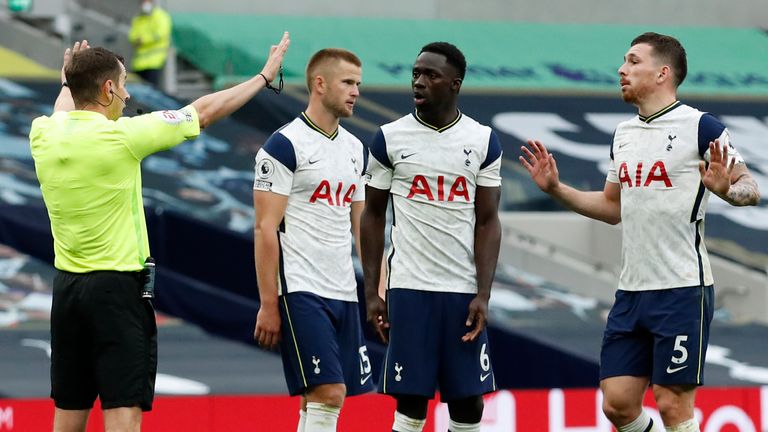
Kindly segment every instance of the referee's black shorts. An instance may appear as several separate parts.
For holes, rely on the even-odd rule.
[[[54,281],[51,323],[51,386],[51,395],[57,408],[73,410],[91,409],[98,394],[103,409],[139,406],[144,412],[152,409],[157,362],[157,332],[153,308],[150,302],[140,297],[142,282],[139,272],[98,271],[80,274],[57,271]]]

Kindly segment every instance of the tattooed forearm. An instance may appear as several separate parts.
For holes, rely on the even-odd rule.
[[[760,194],[757,183],[753,177],[747,173],[744,173],[732,183],[724,199],[732,205],[738,206],[758,205],[760,198]]]

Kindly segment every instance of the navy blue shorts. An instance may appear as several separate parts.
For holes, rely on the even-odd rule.
[[[635,376],[650,377],[651,383],[665,385],[702,384],[704,366],[710,326],[713,315],[713,286],[631,292],[627,291],[617,291],[614,304],[609,315],[603,339],[600,369],[600,379],[616,376]]]
[[[308,388],[323,384],[345,384],[348,397],[373,390],[371,365],[362,334],[358,303],[328,299],[306,292],[295,292],[282,295],[279,300],[281,319],[281,340],[280,345],[286,381],[291,396],[305,394]]]
[[[491,364],[487,333],[484,329],[474,342],[461,342],[462,336],[470,330],[465,326],[470,302],[475,298],[474,294],[435,292],[396,288],[387,291],[388,314],[390,323],[389,342],[379,384],[379,392],[386,394],[417,395],[432,398],[439,387],[442,401],[450,401],[485,394],[496,390],[495,380]]]

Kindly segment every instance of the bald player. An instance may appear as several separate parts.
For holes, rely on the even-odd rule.
[[[354,53],[339,49],[323,49],[313,55],[307,66],[308,106],[296,119],[281,128],[270,137],[256,156],[254,191],[255,224],[254,231],[255,255],[260,304],[254,336],[261,346],[269,348],[280,346],[289,395],[301,395],[301,409],[297,431],[318,432],[335,431],[338,418],[345,397],[372,391],[371,366],[363,339],[357,303],[356,282],[351,258],[352,234],[359,246],[359,222],[365,198],[362,177],[367,165],[367,153],[359,140],[339,125],[340,118],[352,116],[361,81],[361,62]]]

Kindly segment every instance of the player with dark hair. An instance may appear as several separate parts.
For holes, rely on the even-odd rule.
[[[54,431],[84,431],[95,399],[100,398],[106,430],[139,431],[143,412],[152,409],[157,360],[157,346],[155,320],[151,302],[141,294],[149,250],[141,189],[141,161],[151,154],[167,149],[199,135],[201,129],[238,109],[276,76],[290,41],[287,32],[277,46],[273,46],[262,72],[236,87],[203,96],[180,110],[161,111],[129,118],[120,116],[130,96],[125,86],[126,72],[122,58],[103,48],[89,48],[86,40],[65,51],[61,77],[63,85],[51,116],[40,116],[33,121],[30,132],[31,151],[51,225],[54,242],[56,276],[54,281],[51,320],[51,395],[55,403]]]
[[[335,432],[338,417],[345,398],[372,390],[371,366],[362,334],[357,301],[357,286],[351,258],[352,235],[359,246],[359,222],[365,195],[362,178],[366,168],[367,154],[362,143],[339,124],[340,118],[351,117],[358,96],[362,73],[360,60],[350,51],[330,48],[321,50],[310,59],[306,71],[310,102],[304,112],[270,136],[256,157],[254,192],[255,225],[254,232],[256,266],[260,303],[254,336],[260,345],[270,348],[280,345],[286,380],[290,395],[302,395],[298,432]]]
[[[483,409],[482,395],[496,389],[490,358],[486,326],[491,286],[499,252],[501,231],[499,217],[501,147],[495,132],[458,111],[457,102],[467,64],[460,50],[451,44],[439,42],[424,46],[413,65],[412,80],[415,112],[381,127],[371,142],[365,208],[362,218],[363,263],[368,316],[379,335],[388,345],[378,391],[395,396],[397,403],[392,430],[399,432],[417,432],[422,430],[426,418],[428,402],[439,386],[442,401],[448,402],[451,432],[479,432]],[[387,257],[387,282],[386,301],[378,295],[387,207],[391,195],[393,212],[392,245]]]
[[[757,205],[760,197],[757,185],[739,154],[732,145],[728,131],[714,116],[683,104],[677,100],[677,89],[687,74],[686,51],[674,37],[647,32],[634,39],[618,70],[623,100],[638,107],[638,115],[617,127],[611,147],[609,171],[603,192],[583,192],[560,183],[555,159],[540,141],[529,141],[530,150],[523,146],[520,160],[540,189],[577,213],[612,224],[622,222],[622,267],[615,302],[609,315],[602,346],[600,369],[601,386],[604,396],[603,411],[620,432],[648,432],[661,430],[641,407],[647,387],[651,385],[661,417],[669,432],[700,431],[693,411],[696,387],[702,384],[709,329],[713,314],[713,278],[703,238],[706,206],[710,192],[734,206]]]

